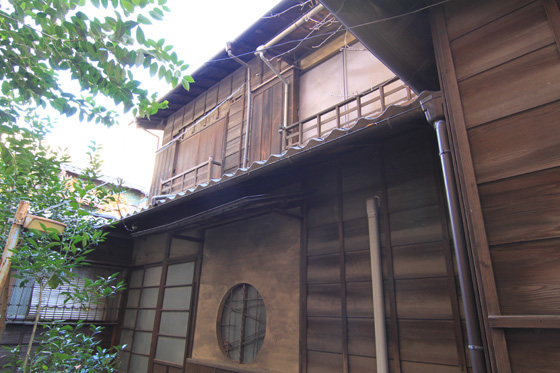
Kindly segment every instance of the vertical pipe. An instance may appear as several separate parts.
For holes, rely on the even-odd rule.
[[[384,300],[382,270],[379,223],[379,196],[367,198],[366,205],[368,220],[370,250],[372,281],[373,305],[373,310],[375,333],[377,373],[389,373],[388,364],[387,343],[386,336],[385,313]]]
[[[438,141],[440,158],[442,166],[445,189],[457,262],[461,293],[463,301],[466,321],[466,326],[470,353],[473,366],[473,373],[480,373],[486,372],[484,349],[482,345],[482,338],[479,326],[478,315],[475,302],[473,285],[466,245],[466,241],[464,233],[454,174],[448,135],[445,120],[437,120],[434,124]]]

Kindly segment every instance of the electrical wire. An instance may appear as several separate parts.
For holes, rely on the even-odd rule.
[[[367,22],[349,27],[344,27],[335,31],[328,32],[305,37],[300,39],[295,39],[280,43],[276,43],[274,46],[264,49],[264,51],[281,46],[283,46],[325,36],[331,37],[337,33],[349,31],[362,27],[370,25],[384,22],[396,19],[421,12],[430,8],[449,2],[453,0],[445,0],[411,11],[397,15]],[[230,57],[226,57],[222,58],[219,58],[206,61],[206,63],[219,62],[231,60],[233,59]],[[244,53],[237,54],[236,57],[242,57],[248,55],[252,55],[256,53],[256,50],[252,50]],[[283,54],[280,54],[271,58],[275,58]]]
[[[286,9],[279,13],[274,14],[272,15],[259,17],[262,19],[267,19],[274,18],[278,17],[294,8],[300,7],[300,9],[303,9],[308,3],[312,3],[312,0],[308,0],[303,3],[299,4],[297,4]]]

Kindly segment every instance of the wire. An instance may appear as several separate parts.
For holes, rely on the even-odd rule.
[[[271,47],[264,49],[267,50],[277,47],[291,44],[324,36],[328,36],[330,37],[338,33],[353,30],[365,26],[379,23],[404,17],[410,15],[415,14],[430,8],[453,1],[451,0],[444,0],[439,2],[411,11],[397,15],[385,18],[364,23],[349,27],[344,27],[335,31],[328,32],[305,37],[301,39],[296,39],[281,43],[278,43]],[[206,61],[206,63],[218,62],[231,60],[231,57],[225,57],[223,58],[214,59]],[[255,54],[258,51],[254,50],[252,51],[246,52],[236,55],[238,58],[243,56]],[[271,58],[276,58],[276,56]]]
[[[315,22],[315,24],[311,29],[309,33],[302,39],[301,39],[297,45],[290,49],[284,52],[273,57],[271,58],[277,58],[287,54],[293,51],[299,47],[303,42],[310,39],[312,33],[319,30],[319,29],[325,25],[329,26],[333,23],[338,21],[334,21],[329,20],[330,14],[326,16],[320,21],[317,21],[312,18],[309,19],[314,22]],[[329,35],[329,37],[327,39],[331,37]]]
[[[267,19],[279,17],[281,15],[297,7],[301,7],[299,8],[302,9],[306,6],[305,5],[312,2],[312,0],[308,0],[303,3],[292,6],[279,13],[272,15],[259,17],[262,19]]]

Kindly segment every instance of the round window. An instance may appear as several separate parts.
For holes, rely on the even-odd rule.
[[[223,352],[230,358],[239,363],[246,363],[252,361],[257,355],[261,348],[264,341],[266,329],[266,310],[262,297],[255,287],[248,284],[239,284],[228,291],[223,300],[218,320],[218,338]]]

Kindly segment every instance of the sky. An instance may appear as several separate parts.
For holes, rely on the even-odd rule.
[[[191,72],[222,50],[227,42],[233,40],[259,18],[272,8],[280,0],[168,0],[167,5],[171,10],[162,21],[143,28],[147,37],[157,40],[164,38],[168,44],[172,45],[179,57],[191,66],[187,72]],[[70,118],[60,117],[52,133],[47,136],[47,143],[56,148],[65,149],[71,156],[73,165],[80,167],[87,165],[86,153],[91,140],[102,146],[101,155],[104,162],[102,171],[107,176],[122,178],[128,183],[142,187],[147,191],[150,185],[155,155],[160,139],[136,127],[131,123],[133,119],[130,113],[121,117],[119,125],[109,128],[99,125],[82,123],[75,117]],[[148,88],[162,96],[173,88],[162,81],[151,78],[147,72],[134,78],[149,82]]]

